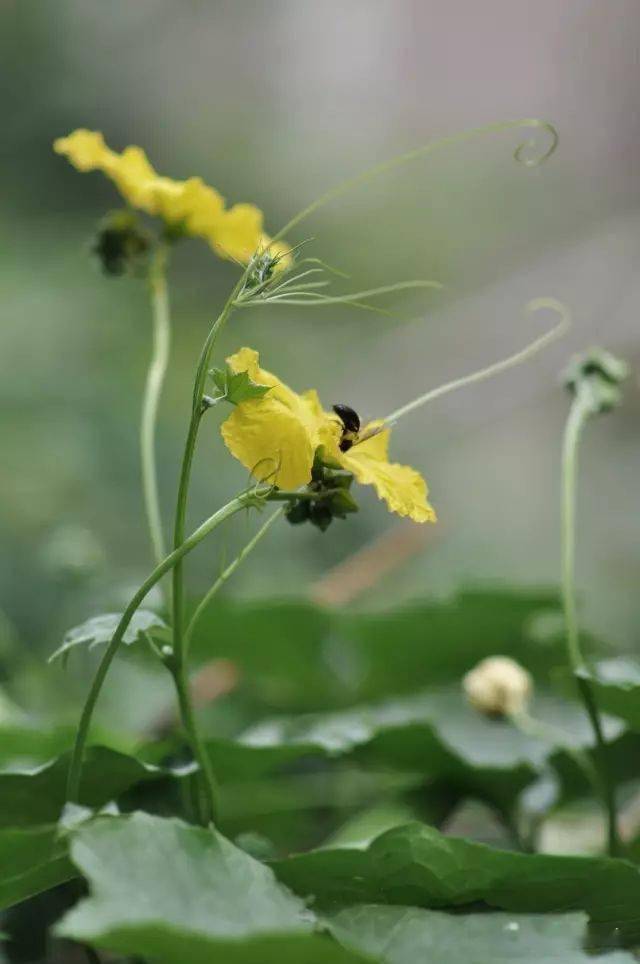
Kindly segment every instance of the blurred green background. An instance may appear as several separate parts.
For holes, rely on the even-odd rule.
[[[435,137],[484,123],[527,116],[548,118],[560,129],[560,149],[548,163],[532,171],[513,162],[514,133],[486,137],[448,149],[358,190],[301,226],[292,241],[314,236],[314,253],[349,273],[351,290],[417,277],[440,279],[446,290],[389,300],[393,319],[342,308],[263,310],[236,314],[222,341],[225,354],[247,343],[297,389],[316,386],[326,404],[346,401],[367,417],[382,415],[420,392],[514,351],[542,331],[549,318],[524,316],[524,303],[540,295],[560,298],[574,310],[572,335],[519,370],[446,398],[402,422],[394,434],[393,456],[424,471],[440,519],[412,559],[357,601],[364,607],[385,606],[412,597],[440,597],[465,584],[556,585],[559,571],[559,446],[568,405],[557,376],[572,352],[596,342],[624,355],[636,369],[640,358],[638,257],[640,250],[637,89],[640,13],[634,0],[608,5],[580,0],[489,0],[485,3],[397,0],[222,2],[151,0],[4,0],[0,5],[0,70],[3,105],[0,285],[1,510],[0,606],[6,616],[6,637],[42,655],[58,644],[64,630],[96,612],[117,608],[151,566],[140,492],[137,435],[143,381],[149,353],[150,317],[143,283],[103,278],[87,252],[96,222],[117,201],[113,187],[100,175],[80,175],[50,149],[54,138],[80,126],[101,129],[114,149],[140,143],[158,170],[176,178],[198,173],[228,198],[259,203],[272,233],[302,205],[344,177]],[[581,462],[578,577],[585,623],[617,647],[631,647],[637,636],[640,516],[637,507],[639,393],[634,375],[622,410],[589,428]],[[194,365],[208,326],[237,276],[235,266],[218,261],[201,242],[181,243],[171,268],[174,344],[158,439],[162,497],[167,520],[172,509]],[[390,517],[371,493],[361,492],[362,512],[324,533],[279,525],[230,583],[227,592],[248,597],[306,595],[329,570],[390,528],[412,526]],[[189,517],[194,524],[245,484],[246,474],[224,451],[212,413],[204,424]],[[188,566],[193,592],[204,589],[256,523],[240,518],[193,556]]]

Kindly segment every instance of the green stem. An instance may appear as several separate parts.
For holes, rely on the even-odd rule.
[[[284,513],[284,506],[276,510],[243,548],[235,559],[226,567],[201,600],[188,625],[184,635],[184,650],[186,658],[195,629],[200,619],[219,590],[256,546],[275,522]],[[271,499],[276,502],[272,494]]]
[[[571,317],[568,310],[562,303],[550,298],[539,298],[528,303],[527,310],[533,312],[543,309],[553,310],[560,315],[560,320],[556,326],[521,350],[508,357],[470,374],[456,379],[435,388],[422,395],[394,411],[383,420],[386,424],[392,424],[405,415],[450,392],[474,383],[480,382],[524,362],[552,342],[566,333],[571,323]]]
[[[571,407],[564,434],[562,456],[562,597],[564,614],[567,657],[577,683],[578,691],[591,724],[595,739],[597,764],[602,801],[607,815],[608,850],[612,857],[621,852],[617,825],[615,790],[608,761],[606,744],[599,711],[590,683],[580,674],[585,667],[580,641],[575,593],[576,490],[578,450],[582,431],[593,411],[588,398],[579,388]]]
[[[169,247],[164,243],[160,243],[157,248],[149,272],[149,283],[151,298],[153,330],[152,355],[147,374],[140,425],[140,438],[142,481],[145,508],[155,563],[159,563],[165,556],[165,550],[158,491],[157,467],[155,452],[155,438],[158,410],[163,384],[168,366],[170,346],[170,317],[166,278],[166,267]]]
[[[203,398],[207,375],[212,353],[218,336],[225,324],[233,308],[233,302],[245,279],[246,271],[237,283],[218,317],[209,332],[202,349],[196,372],[192,401],[192,411],[181,466],[176,506],[173,537],[173,545],[174,551],[182,544],[185,534],[186,512],[193,460],[201,418],[207,408],[203,406]],[[175,657],[180,663],[183,659],[182,648],[184,616],[184,571],[180,562],[173,569],[173,645]]]
[[[244,493],[232,500],[211,516],[203,523],[175,550],[160,563],[137,591],[126,608],[99,665],[82,712],[77,732],[69,770],[67,788],[67,801],[78,802],[82,763],[93,712],[109,669],[122,641],[125,632],[135,612],[148,593],[177,562],[190,552],[212,531],[225,520],[254,501],[262,493]],[[263,491],[265,495],[269,489]]]
[[[580,646],[574,584],[576,535],[575,530],[577,459],[580,437],[583,429],[590,415],[590,411],[579,395],[573,401],[565,428],[562,457],[562,592],[568,661],[574,674],[584,669],[585,665]]]
[[[217,823],[219,814],[218,795],[218,787],[211,761],[199,732],[192,703],[188,676],[184,662],[178,664],[174,659],[167,664],[173,677],[178,699],[180,714],[191,748],[202,775],[202,782],[198,784],[202,794],[200,801],[200,819],[203,825],[207,826],[210,822]]]

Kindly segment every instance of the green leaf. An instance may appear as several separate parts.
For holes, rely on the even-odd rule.
[[[603,710],[624,720],[635,732],[640,732],[640,665],[627,659],[620,658],[598,661],[591,671],[583,670],[580,675],[591,682],[598,705]]]
[[[68,726],[52,728],[40,722],[27,720],[20,724],[0,724],[0,766],[4,769],[11,765],[24,764],[36,765],[51,760],[51,758],[64,751],[73,741],[74,729]]]
[[[579,913],[547,914],[524,914],[489,913],[453,914],[410,907],[395,907],[379,905],[362,905],[340,911],[328,919],[331,931],[345,946],[355,948],[391,964],[492,964],[537,964],[554,961],[564,964],[586,964],[595,960],[584,948],[586,916]],[[635,957],[624,951],[615,951],[596,958],[606,964],[631,964]]]
[[[80,645],[87,645],[91,649],[97,645],[110,642],[121,619],[121,614],[108,613],[93,617],[82,624],[70,630],[65,634],[62,645],[48,658],[50,662],[67,655],[69,651]],[[123,643],[130,645],[134,643],[150,630],[167,629],[166,623],[155,613],[148,610],[141,609],[136,612],[123,636]]]
[[[66,838],[59,833],[58,827],[52,825],[23,829],[0,829],[0,909],[4,909],[12,905],[77,876],[77,871],[68,859]]]
[[[67,778],[70,754],[65,754],[48,763],[31,769],[7,768],[0,772],[0,827],[24,827],[57,822],[65,802]],[[135,758],[103,747],[90,747],[86,756],[82,774],[80,804],[94,808],[103,805],[138,783],[164,778],[168,775],[178,776],[178,773],[142,763]]]
[[[219,401],[223,398],[232,404],[236,405],[246,400],[263,397],[270,390],[270,386],[265,386],[254,382],[246,371],[235,373],[228,365],[225,370],[214,368],[210,373],[216,386],[220,392]]]
[[[468,705],[458,685],[340,712],[268,720],[247,731],[241,739],[247,746],[273,750],[298,745],[305,754],[320,753],[333,757],[348,755],[367,765],[381,765],[416,772],[430,778],[444,777],[456,782],[457,786],[505,808],[511,806],[514,798],[534,777],[555,751],[554,746],[523,733],[508,721],[487,719]],[[579,747],[591,745],[593,737],[581,707],[545,694],[538,694],[533,709],[534,715],[561,728],[567,735],[567,742]],[[623,729],[617,721],[606,720],[607,736],[616,736]]]
[[[326,906],[359,903],[386,903],[436,909],[463,907],[480,903],[493,908],[520,913],[533,913],[584,910],[597,927],[598,939],[606,942],[614,937],[631,944],[640,938],[640,870],[626,861],[607,858],[559,856],[502,851],[462,839],[444,836],[426,825],[414,823],[388,831],[379,837],[365,850],[318,850],[272,863],[278,877],[295,892],[306,897],[313,896],[319,904]]]
[[[485,655],[508,654],[528,668],[539,679],[547,679],[550,670],[564,659],[555,639],[537,633],[536,619],[558,609],[554,593],[522,593],[487,591],[466,591],[445,602],[414,603],[391,611],[370,614],[326,609],[302,602],[239,603],[219,597],[197,626],[193,642],[193,655],[203,661],[218,657],[234,660],[262,709],[283,712],[333,709],[397,694],[414,692],[428,686],[457,681]]]
[[[316,933],[316,920],[303,902],[276,881],[271,871],[211,829],[197,828],[180,822],[138,813],[126,817],[100,818],[80,828],[71,845],[72,860],[87,878],[92,895],[68,913],[56,929],[59,935],[125,954],[147,956],[162,964],[208,964],[215,960],[229,964],[355,964],[364,957],[344,949],[328,937]]]

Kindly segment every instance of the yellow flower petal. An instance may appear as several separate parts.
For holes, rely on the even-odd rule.
[[[79,129],[65,137],[57,138],[54,142],[54,151],[66,157],[75,168],[82,172],[86,172],[98,169],[104,169],[108,158],[114,154],[105,144],[103,136],[100,132],[83,129]]]
[[[111,158],[102,169],[116,185],[122,196],[133,206],[153,215],[157,213],[152,191],[152,186],[159,178],[149,161],[144,150],[136,146],[129,146],[120,155],[111,151]]]
[[[359,483],[373,485],[379,497],[385,501],[391,511],[419,522],[435,521],[436,515],[427,498],[427,484],[418,472],[410,467],[388,461],[389,429],[382,429],[383,422],[371,422],[362,432],[363,440],[346,452],[340,451],[341,424],[336,416],[324,411],[314,389],[299,395],[270,372],[260,367],[259,354],[246,346],[226,360],[233,372],[247,372],[254,382],[270,387],[270,391],[262,398],[241,402],[222,426],[222,434],[227,447],[258,479],[271,482],[281,488],[294,489],[310,482],[315,452],[322,445],[328,459],[352,473]]]
[[[277,399],[270,399],[268,394],[262,399],[248,400],[237,405],[233,412],[223,424],[221,430],[224,441],[231,452],[257,479],[274,484],[283,489],[295,489],[309,482],[314,458],[315,447],[305,425]]]
[[[206,239],[219,256],[246,264],[256,252],[272,242],[263,229],[263,213],[253,204],[237,204],[227,210],[221,195],[196,176],[183,181],[158,175],[141,147],[129,146],[119,155],[106,145],[101,132],[78,129],[66,137],[58,138],[54,143],[54,151],[65,156],[81,172],[100,170],[113,181],[121,194],[129,204],[151,215],[160,217],[171,226],[181,225],[186,233]],[[290,264],[290,248],[284,241],[273,242],[274,253],[282,256],[276,270],[280,270]]]
[[[255,383],[269,386],[270,390],[262,399],[252,399],[239,403],[221,428],[224,442],[235,457],[260,480],[269,481],[281,488],[294,489],[309,483],[316,449],[322,444],[336,443],[337,429],[334,423],[322,409],[316,392],[312,390],[300,396],[271,373],[259,367],[259,353],[249,348],[243,348],[226,361],[235,373],[246,371]]]
[[[224,198],[213,188],[208,185],[199,177],[193,177],[184,182],[185,221],[187,233],[207,238],[219,220],[224,211]]]
[[[263,214],[257,207],[251,204],[237,204],[223,213],[213,226],[208,236],[209,242],[219,256],[246,264],[260,247],[260,242],[263,235]]]
[[[428,490],[425,480],[417,471],[410,467],[388,461],[388,447],[390,431],[386,429],[378,431],[382,423],[373,422],[364,428],[362,435],[366,436],[370,432],[375,433],[345,452],[336,451],[334,455],[343,467],[352,473],[359,483],[373,485],[379,497],[386,502],[390,510],[402,516],[407,516],[417,522],[436,521],[436,514],[427,499]]]

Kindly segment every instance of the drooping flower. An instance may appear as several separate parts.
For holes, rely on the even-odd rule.
[[[262,211],[254,205],[242,203],[227,209],[223,197],[199,177],[191,177],[185,180],[175,180],[158,174],[150,163],[143,149],[130,145],[121,154],[109,148],[101,132],[78,129],[66,137],[58,138],[54,143],[54,151],[65,156],[76,169],[82,172],[99,170],[112,180],[125,200],[132,206],[150,215],[161,217],[169,228],[191,235],[204,238],[219,256],[247,264],[258,250],[271,249],[271,239],[264,231]],[[281,255],[280,265],[285,266],[289,249],[285,242],[273,242],[273,253]]]
[[[389,430],[376,421],[365,426],[359,438],[345,451],[341,448],[343,425],[337,416],[324,410],[314,389],[299,395],[269,372],[260,367],[258,353],[250,348],[244,348],[226,360],[233,372],[247,372],[253,382],[271,388],[264,396],[239,402],[220,430],[230,452],[261,481],[268,481],[283,489],[296,489],[309,483],[317,453],[327,464],[337,466],[352,474],[360,484],[372,485],[391,511],[419,522],[435,521],[435,513],[427,499],[427,485],[421,475],[411,467],[388,461]]]

